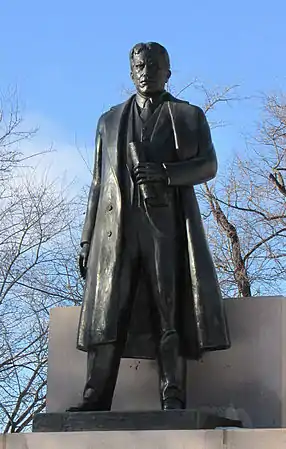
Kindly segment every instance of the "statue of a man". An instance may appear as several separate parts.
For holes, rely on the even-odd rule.
[[[138,321],[148,316],[159,370],[161,406],[163,410],[186,408],[186,359],[199,359],[204,351],[224,349],[230,346],[220,290],[208,247],[193,186],[213,179],[217,170],[217,161],[208,124],[203,111],[198,107],[173,97],[164,88],[171,75],[168,52],[159,43],[136,44],[130,52],[131,77],[138,92],[125,102],[112,108],[100,117],[97,128],[95,162],[81,242],[80,263],[81,274],[86,280],[78,334],[78,349],[88,352],[88,371],[82,404],[70,410],[110,410],[120,361],[124,350],[139,281],[145,285],[145,304]]]

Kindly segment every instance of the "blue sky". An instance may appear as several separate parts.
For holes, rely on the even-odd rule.
[[[286,0],[259,0],[232,2],[224,0],[194,2],[190,1],[164,2],[160,0],[137,2],[126,0],[122,2],[89,0],[76,1],[64,0],[41,2],[34,0],[3,0],[0,7],[1,68],[0,75],[0,90],[17,85],[27,122],[39,125],[40,131],[34,147],[56,142],[57,149],[65,148],[65,154],[76,161],[75,139],[80,147],[91,153],[97,119],[102,112],[125,98],[124,88],[130,88],[128,53],[133,44],[142,41],[157,41],[166,46],[170,54],[173,74],[172,82],[177,91],[196,76],[209,87],[240,84],[240,95],[254,95],[262,91],[285,90],[286,84],[285,32]],[[223,107],[216,114],[231,124],[213,133],[219,157],[222,161],[242,144],[241,132],[247,130],[258,117],[255,100],[235,104],[232,108]],[[186,91],[185,98],[195,103],[201,100],[190,91]]]

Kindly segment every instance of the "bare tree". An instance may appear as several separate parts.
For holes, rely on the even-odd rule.
[[[66,199],[56,185],[50,182],[34,182],[26,175],[6,189],[7,197],[0,201],[1,218],[0,227],[0,333],[3,337],[0,352],[1,359],[0,368],[0,400],[2,412],[2,419],[6,422],[4,430],[15,432],[22,430],[31,420],[34,412],[44,408],[45,400],[48,312],[51,306],[75,304],[80,295],[77,279],[75,256],[71,254],[75,230],[74,225],[77,205],[72,201]]]
[[[221,282],[225,296],[240,296],[282,294],[284,288],[285,274],[285,260],[284,239],[286,235],[286,194],[284,173],[286,169],[285,157],[286,145],[286,106],[284,94],[264,96],[262,114],[255,136],[248,140],[244,156],[236,156],[219,178],[215,185],[207,186],[200,190],[202,205],[205,201],[205,210],[210,209],[212,215],[206,216],[206,225],[210,232],[210,240]]]
[[[22,122],[17,105],[13,104],[11,96],[11,105],[6,97],[1,115],[0,162],[0,426],[4,432],[19,432],[30,426],[34,414],[45,408],[46,385],[48,314],[51,307],[55,305],[65,305],[78,303],[81,285],[77,279],[76,252],[72,253],[77,239],[78,226],[77,221],[81,213],[77,199],[71,198],[58,182],[50,180],[44,176],[40,179],[35,171],[27,166],[27,159],[19,150],[18,141],[33,137],[34,131],[25,133],[20,130]]]
[[[19,145],[23,140],[30,139],[37,131],[37,129],[31,129],[27,131],[22,131],[23,118],[20,112],[20,108],[16,89],[10,89],[4,92],[0,92],[0,179],[2,182],[8,177],[11,172],[11,170],[17,166],[26,159],[19,150]]]

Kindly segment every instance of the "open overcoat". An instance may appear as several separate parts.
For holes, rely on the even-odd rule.
[[[198,359],[204,351],[226,349],[230,344],[222,299],[215,270],[206,239],[199,209],[193,186],[207,181],[215,176],[217,168],[216,154],[212,143],[209,126],[203,112],[200,108],[166,94],[166,100],[163,106],[158,132],[165,133],[167,126],[169,131],[174,133],[174,142],[177,148],[177,160],[173,163],[165,163],[169,179],[169,185],[177,188],[181,203],[185,241],[184,265],[186,274],[182,280],[184,293],[180,300],[180,317],[177,330],[182,342],[182,352],[188,358]],[[126,145],[127,121],[134,95],[124,103],[112,108],[99,119],[96,136],[95,161],[81,243],[89,242],[90,246],[84,295],[80,318],[77,347],[87,352],[97,345],[116,341],[118,319],[124,305],[118,297],[122,251],[122,231],[125,201],[123,175],[127,169],[122,160],[122,154],[127,151]],[[142,344],[135,357],[148,357],[148,348]],[[173,128],[167,118],[168,110],[171,115]]]

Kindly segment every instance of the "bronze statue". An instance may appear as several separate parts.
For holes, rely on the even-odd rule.
[[[193,186],[211,180],[216,175],[217,161],[206,117],[200,108],[178,99],[166,92],[165,86],[171,75],[168,52],[159,43],[136,44],[130,52],[131,77],[138,92],[123,103],[112,108],[99,118],[96,136],[95,164],[82,236],[79,261],[81,274],[86,280],[78,334],[78,349],[88,352],[88,374],[82,404],[69,410],[110,410],[121,356],[124,352],[131,321],[140,309],[140,315],[134,318],[139,327],[146,320],[152,337],[138,347],[137,357],[148,357],[148,341],[154,344],[159,370],[161,406],[163,410],[186,408],[186,359],[199,359],[204,351],[227,349],[230,345],[220,290],[211,256],[209,251]]]

